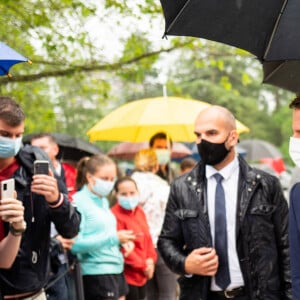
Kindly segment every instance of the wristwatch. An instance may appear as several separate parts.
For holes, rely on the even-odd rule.
[[[24,233],[22,232],[25,232],[27,225],[25,221],[23,220],[22,226],[23,224],[22,228],[15,229],[13,226],[13,223],[10,223],[9,225],[9,229],[10,233],[14,236],[20,236]]]

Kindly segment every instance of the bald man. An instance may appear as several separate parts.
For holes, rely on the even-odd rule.
[[[292,299],[291,294],[290,265],[288,242],[288,208],[278,179],[260,170],[250,167],[236,152],[235,148],[239,137],[237,132],[235,119],[231,112],[221,106],[212,106],[200,112],[195,122],[194,130],[196,137],[196,141],[201,160],[192,171],[178,178],[172,183],[163,226],[158,243],[158,249],[169,268],[182,275],[179,279],[180,287],[180,300],[215,300],[232,298],[236,300],[250,300],[269,299],[275,300]]]

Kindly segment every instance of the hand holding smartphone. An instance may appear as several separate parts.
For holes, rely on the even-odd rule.
[[[9,179],[1,181],[1,199],[10,198],[14,198],[15,184],[15,182],[13,178],[11,179]]]
[[[37,160],[35,161],[34,162],[34,172],[35,176],[37,174],[42,174],[49,175],[49,162],[46,160]]]
[[[31,191],[34,193],[44,196],[46,201],[50,203],[53,203],[57,201],[60,195],[60,190],[59,192],[57,181],[53,173],[49,168],[50,164],[48,160],[38,160],[34,161],[34,173],[33,180],[31,184]],[[48,175],[46,176],[35,176],[37,175]]]
[[[1,199],[10,199],[14,198],[15,185],[15,181],[12,177],[12,179],[9,179],[1,181],[0,185]],[[8,221],[8,217],[6,216],[2,216],[2,220],[4,221]]]

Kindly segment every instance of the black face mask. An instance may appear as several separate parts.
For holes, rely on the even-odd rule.
[[[200,156],[200,157],[204,164],[211,165],[213,166],[223,161],[229,152],[230,151],[226,149],[225,144],[225,143],[227,139],[222,143],[212,143],[203,139],[202,139],[201,143],[197,144],[198,152]]]

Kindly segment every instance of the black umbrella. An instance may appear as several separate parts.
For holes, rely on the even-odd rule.
[[[94,154],[103,153],[103,152],[100,148],[93,144],[85,141],[77,137],[71,136],[66,134],[56,133],[51,133],[59,146],[59,151],[58,158],[62,160],[71,161],[77,161],[81,158],[85,156],[89,156]],[[31,140],[35,134],[30,134],[23,137],[23,143],[26,144],[30,143]]]
[[[300,92],[300,56],[300,32],[298,29],[300,22],[300,0],[229,0],[225,1],[213,0],[161,0],[165,18],[166,25],[165,30],[165,35],[174,35],[200,37],[234,46],[248,51],[253,54],[262,62],[264,71],[264,77],[263,82],[268,83],[296,92]]]
[[[246,150],[246,159],[250,161],[258,161],[264,158],[271,158],[273,159],[282,157],[282,153],[280,151],[276,146],[269,142],[263,140],[257,139],[247,139],[240,141],[240,143],[239,143],[242,148]]]

